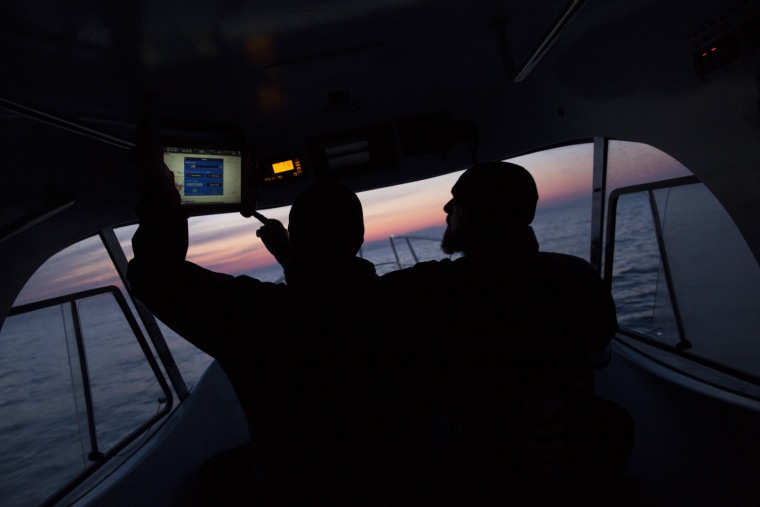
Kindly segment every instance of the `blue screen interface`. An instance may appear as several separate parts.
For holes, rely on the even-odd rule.
[[[186,195],[208,196],[215,195],[222,195],[224,190],[223,178],[224,164],[224,160],[220,158],[192,157],[185,157],[184,162],[184,191]]]

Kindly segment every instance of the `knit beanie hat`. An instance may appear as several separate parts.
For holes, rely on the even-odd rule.
[[[293,203],[290,211],[288,228],[291,247],[301,252],[306,251],[315,255],[356,255],[364,240],[363,208],[360,201],[354,192],[336,181],[320,181],[312,185],[299,194]]]
[[[466,170],[460,177],[452,188],[451,192],[458,206],[477,221],[508,226],[529,226],[534,218],[538,196],[536,184],[531,174],[521,166],[506,162],[484,162],[476,165]]]

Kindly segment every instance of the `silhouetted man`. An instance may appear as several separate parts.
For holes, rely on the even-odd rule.
[[[595,369],[605,362],[608,346],[617,329],[615,305],[607,287],[587,261],[571,255],[541,252],[531,226],[539,194],[531,174],[521,166],[503,162],[480,163],[464,172],[452,188],[452,198],[445,206],[447,227],[441,246],[446,253],[464,253],[459,259],[426,262],[381,276],[376,283],[380,292],[393,298],[396,317],[408,323],[399,329],[407,341],[419,347],[417,371],[421,373],[419,385],[430,417],[431,439],[427,461],[423,466],[431,481],[420,494],[421,498],[439,490],[442,502],[484,504],[529,500],[525,440],[538,407],[551,416],[560,412],[569,396],[592,395]]]
[[[245,493],[238,501],[245,504],[267,501],[275,505],[375,505],[394,481],[386,477],[392,469],[387,462],[398,433],[386,400],[394,396],[394,387],[377,375],[387,356],[386,337],[373,322],[377,309],[388,306],[374,291],[375,269],[371,263],[355,256],[363,242],[364,229],[361,203],[353,192],[335,182],[316,183],[300,194],[294,202],[289,217],[289,247],[277,255],[283,263],[287,284],[274,284],[248,277],[212,272],[185,260],[188,227],[169,173],[160,188],[147,189],[137,210],[141,222],[133,238],[134,259],[129,264],[128,277],[132,290],[161,321],[220,362],[235,389],[250,426],[251,442],[229,459],[244,469],[252,461],[262,481],[263,498],[251,490],[256,487],[254,474],[236,474],[242,477],[219,490],[217,502]],[[271,232],[266,226],[259,231],[265,237]],[[215,463],[216,477],[223,480]]]

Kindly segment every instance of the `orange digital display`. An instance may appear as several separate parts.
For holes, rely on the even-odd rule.
[[[272,169],[275,174],[277,174],[291,171],[295,169],[295,165],[293,160],[289,159],[288,160],[272,163]]]

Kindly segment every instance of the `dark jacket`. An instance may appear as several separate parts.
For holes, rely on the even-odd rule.
[[[409,343],[416,343],[418,363],[413,370],[420,373],[418,385],[430,420],[429,462],[439,464],[429,467],[429,482],[419,494],[430,499],[429,492],[438,492],[437,503],[448,505],[501,505],[524,493],[529,469],[525,455],[526,437],[533,419],[526,407],[551,406],[551,413],[577,392],[590,395],[594,384],[594,358],[607,347],[617,330],[615,306],[609,290],[587,261],[573,256],[539,251],[535,240],[519,244],[512,244],[450,260],[426,262],[381,276],[377,282],[378,292],[394,298],[396,317],[409,323],[398,330]]]
[[[257,467],[272,501],[278,505],[305,505],[316,498],[333,505],[363,504],[370,505],[394,448],[387,443],[398,442],[400,430],[388,403],[399,386],[391,386],[393,377],[387,338],[377,320],[378,310],[388,306],[372,289],[374,265],[356,257],[314,266],[294,261],[288,267],[289,285],[264,282],[247,276],[235,277],[205,269],[184,260],[170,260],[148,248],[142,248],[129,265],[128,279],[133,291],[162,322],[220,362],[234,386],[249,423]]]
[[[523,245],[509,245],[499,250],[466,255],[455,260],[421,262],[412,267],[382,275],[376,285],[380,293],[393,300],[399,311],[407,314],[418,329],[408,331],[410,335],[426,334],[428,343],[448,358],[447,364],[463,367],[465,361],[472,361],[475,354],[500,353],[503,367],[512,364],[525,374],[535,374],[543,378],[550,376],[571,377],[592,389],[596,358],[609,344],[618,328],[615,305],[609,289],[587,261],[571,255],[539,251],[537,243],[533,241]]]

